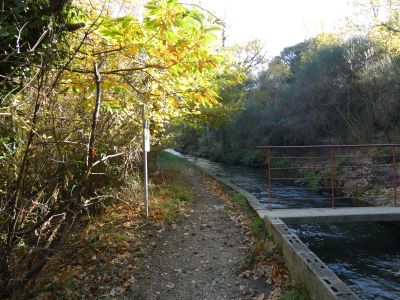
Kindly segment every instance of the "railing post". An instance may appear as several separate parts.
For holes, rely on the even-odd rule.
[[[271,204],[272,199],[272,195],[271,178],[271,151],[269,148],[268,150],[267,158],[268,162],[268,198],[269,196],[268,202],[269,210],[273,209],[272,208],[272,202]]]
[[[335,150],[333,147],[331,150],[331,187],[332,206],[332,208],[336,208],[335,190]]]
[[[396,152],[396,147],[393,146],[392,149],[392,168],[393,176],[392,180],[393,192],[393,198],[394,206],[397,206],[397,171]]]

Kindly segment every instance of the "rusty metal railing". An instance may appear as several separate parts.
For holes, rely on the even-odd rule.
[[[355,199],[362,200],[367,200],[366,203],[385,197],[379,191],[391,189],[391,203],[397,207],[397,176],[398,171],[397,160],[400,144],[362,144],[360,145],[323,145],[301,146],[258,146],[257,149],[267,149],[268,181],[268,208],[272,210],[272,198],[276,199],[278,191],[286,189],[291,185],[290,190],[312,191],[325,196],[317,196],[318,199],[330,199],[332,209],[336,208],[340,200],[341,204]],[[311,197],[292,196],[290,200],[307,200]],[[275,184],[278,181],[280,185]]]

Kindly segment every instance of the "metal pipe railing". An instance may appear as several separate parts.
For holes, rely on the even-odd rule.
[[[302,181],[313,180],[319,184],[323,180],[324,186],[313,187],[305,186],[292,186],[289,190],[301,190],[308,191],[313,190],[330,191],[330,197],[315,197],[315,199],[330,199],[332,208],[337,208],[337,200],[348,199],[378,199],[379,195],[370,195],[384,188],[389,188],[393,189],[392,198],[393,205],[397,207],[397,154],[400,144],[362,144],[358,145],[337,145],[281,146],[258,146],[257,149],[267,149],[268,181],[268,208],[272,209],[272,199],[277,196],[275,192],[289,188],[273,186],[276,181]],[[344,180],[363,180],[365,184],[358,182],[348,185],[344,185]],[[391,151],[391,154],[379,153],[370,153],[371,149],[387,151]],[[291,200],[312,199],[312,197],[292,197]],[[364,195],[358,196],[353,195],[361,190],[365,190]],[[389,186],[384,181],[391,178],[391,185]],[[273,151],[280,151],[277,155],[273,157]],[[368,174],[359,174],[364,171]],[[352,170],[357,173],[352,175]],[[347,160],[341,162],[342,158]],[[377,159],[377,163],[372,162]],[[280,173],[274,176],[276,172]],[[317,154],[314,152],[322,152]]]
[[[359,144],[357,145],[308,145],[286,146],[258,146],[255,148],[262,149],[313,149],[317,149],[317,148],[321,149],[346,148],[382,148],[399,147],[400,145],[400,144]]]

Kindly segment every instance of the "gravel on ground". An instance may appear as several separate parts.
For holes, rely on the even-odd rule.
[[[236,299],[267,299],[272,287],[262,278],[256,280],[240,276],[238,271],[243,261],[250,238],[239,230],[229,214],[226,203],[216,197],[198,173],[192,169],[186,169],[185,174],[186,179],[194,188],[198,197],[190,205],[190,216],[182,217],[162,230],[148,228],[146,233],[154,245],[154,251],[144,257],[134,275],[135,281],[134,287],[129,296],[125,295],[124,299]]]

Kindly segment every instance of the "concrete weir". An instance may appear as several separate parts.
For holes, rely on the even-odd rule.
[[[342,222],[357,222],[380,221],[400,221],[400,207],[384,206],[386,207],[348,207],[331,209],[333,208],[316,208],[294,209],[285,209],[263,210],[259,212],[264,219],[266,217],[271,220],[280,219],[287,222],[298,223],[306,223],[315,222],[319,223]]]
[[[284,222],[284,221],[276,217],[271,218],[267,215],[265,210],[260,210],[256,212],[263,218],[268,231],[272,236],[274,240],[281,249],[291,276],[293,282],[302,282],[307,288],[312,299],[330,300],[333,299],[359,299],[357,295],[352,292],[347,285],[340,280],[303,242],[299,239],[297,235],[292,232]]]
[[[348,208],[335,208],[286,209],[264,210],[257,210],[258,215],[263,218],[269,233],[271,233],[276,243],[280,245],[292,278],[305,284],[309,290],[313,298],[318,299],[359,299],[356,295],[293,233],[289,229],[285,222],[298,223],[304,223],[317,222],[321,223],[334,222],[355,222],[378,221],[393,221],[400,220],[400,207],[350,207]]]

